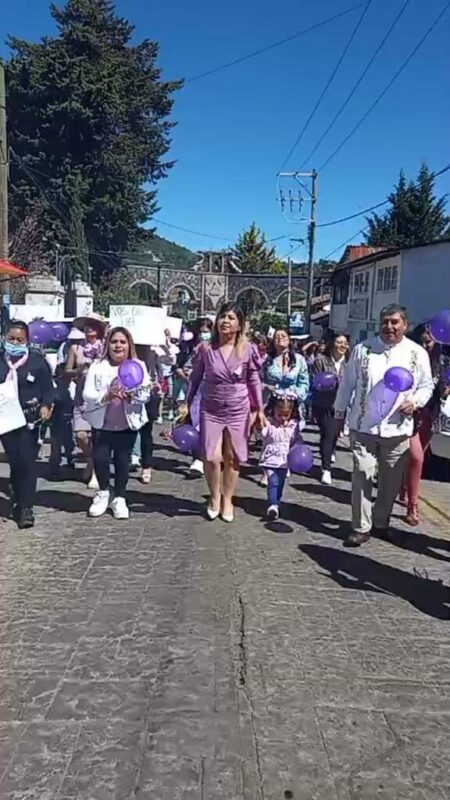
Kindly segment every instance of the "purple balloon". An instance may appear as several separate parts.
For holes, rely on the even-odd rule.
[[[430,332],[434,340],[440,344],[446,345],[450,345],[450,310],[446,309],[439,312],[432,319],[429,324]]]
[[[132,390],[136,388],[142,384],[144,377],[144,372],[140,363],[133,359],[127,359],[119,366],[118,376],[121,384],[124,388]]]
[[[310,447],[300,442],[294,445],[290,450],[288,454],[288,467],[292,473],[300,473],[307,472],[312,468],[314,461],[314,456]]]
[[[179,450],[183,453],[198,453],[200,449],[200,434],[192,425],[186,424],[185,424],[174,427],[172,434],[173,441]]]
[[[314,375],[313,382],[313,387],[318,391],[332,391],[336,388],[338,380],[336,374],[331,372],[319,372]]]
[[[29,339],[32,344],[48,345],[52,339],[53,336],[51,327],[48,323],[42,320],[33,320],[29,325]]]
[[[398,398],[399,393],[388,388],[383,380],[377,383],[370,391],[367,398],[367,421],[370,427],[378,426],[382,421],[388,417]]]
[[[50,326],[52,333],[52,341],[59,343],[63,342],[67,338],[69,331],[68,327],[65,323],[61,322],[51,322]]]
[[[385,386],[393,392],[397,392],[398,393],[408,391],[414,386],[414,378],[410,371],[402,367],[392,367],[385,372],[384,381]]]

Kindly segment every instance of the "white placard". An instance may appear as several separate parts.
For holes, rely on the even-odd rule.
[[[171,339],[175,339],[178,341],[180,337],[183,320],[175,317],[167,316],[165,323],[165,328],[169,330]]]
[[[0,385],[0,435],[20,428],[26,425],[26,421],[18,399],[14,380],[8,379]]]
[[[63,305],[49,304],[20,304],[18,305],[10,305],[10,319],[15,319],[28,323],[35,319],[42,319],[48,322],[61,321],[64,319],[64,309]]]
[[[152,345],[156,346],[165,344],[165,337],[164,332],[167,318],[163,309],[159,307],[132,305],[111,305],[109,311],[109,322],[111,327],[121,326],[127,328],[130,332],[135,343],[141,345]]]

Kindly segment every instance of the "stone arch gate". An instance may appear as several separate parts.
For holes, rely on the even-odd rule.
[[[286,303],[288,284],[288,274],[245,274],[233,271],[216,272],[209,270],[196,269],[197,265],[191,270],[176,269],[160,264],[153,266],[134,265],[130,263],[126,266],[130,276],[130,286],[147,286],[149,291],[153,293],[155,301],[168,306],[173,310],[190,312],[197,314],[215,313],[223,302],[243,299],[248,292],[254,292],[260,299],[259,307],[268,310],[275,310],[282,302]],[[307,295],[307,273],[300,267],[292,277],[292,294],[294,303]]]

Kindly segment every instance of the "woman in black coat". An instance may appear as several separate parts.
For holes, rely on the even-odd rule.
[[[334,418],[334,406],[339,382],[341,381],[349,355],[349,345],[347,337],[342,334],[336,334],[327,343],[324,354],[317,357],[312,365],[313,387],[312,403],[313,413],[320,430],[320,450],[322,465],[322,471],[321,482],[325,485],[332,485],[331,466],[334,460],[334,451],[337,439]],[[321,391],[316,389],[314,385],[314,376],[321,372],[334,374],[336,378],[335,387],[329,391]]]
[[[0,385],[9,380],[13,380],[20,405],[24,413],[26,424],[4,433],[0,437],[10,468],[10,479],[12,494],[13,516],[16,520],[19,528],[28,528],[34,525],[33,507],[37,480],[36,463],[39,448],[38,441],[38,423],[50,419],[55,392],[50,369],[44,357],[38,352],[29,348],[29,337],[28,326],[24,322],[12,320],[6,326],[4,346],[0,352]]]

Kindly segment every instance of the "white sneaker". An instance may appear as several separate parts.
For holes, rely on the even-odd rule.
[[[137,470],[140,466],[140,459],[138,455],[132,455],[131,458],[130,463],[130,467],[132,471],[133,471]]]
[[[200,475],[204,475],[204,467],[203,462],[199,459],[195,459],[190,466],[189,471],[191,473],[199,474]]]
[[[167,417],[168,421],[173,421],[174,419],[174,414],[173,410],[172,410],[168,412],[168,416]]]
[[[103,491],[97,491],[94,497],[91,505],[88,511],[88,515],[91,517],[98,517],[104,514],[108,508],[109,504],[110,494],[108,489]]]
[[[93,472],[91,477],[88,483],[88,488],[97,492],[99,491],[99,486],[97,478],[95,474],[95,472]]]
[[[330,486],[332,485],[332,481],[331,472],[328,470],[323,470],[321,478],[321,482],[323,485]]]
[[[331,464],[335,464],[336,462],[336,455],[333,453],[331,457]]]
[[[129,519],[129,510],[127,506],[125,498],[121,497],[115,497],[112,502],[111,505],[112,512],[115,519]]]
[[[148,484],[151,482],[152,474],[152,469],[150,468],[143,468],[141,473],[140,480],[142,484]]]
[[[276,505],[271,505],[267,510],[267,517],[270,521],[274,521],[278,520],[279,516],[279,507]]]
[[[157,424],[161,425],[163,424],[163,420],[162,416],[159,416],[156,421],[157,423]]]

